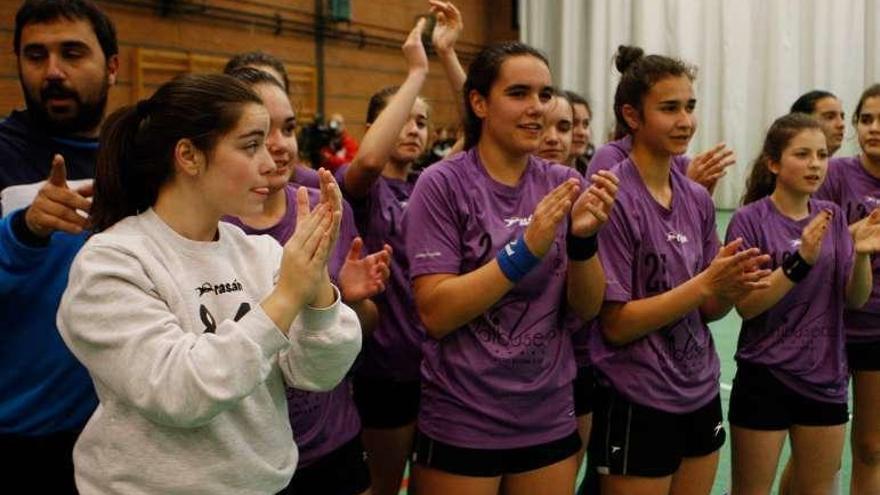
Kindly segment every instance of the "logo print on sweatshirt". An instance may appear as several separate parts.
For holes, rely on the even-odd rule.
[[[243,285],[236,280],[231,282],[218,284],[212,284],[209,282],[205,282],[200,286],[195,288],[199,297],[209,293],[217,295],[234,292],[243,291]]]
[[[680,244],[684,244],[688,242],[688,238],[684,234],[670,231],[666,235],[667,242],[676,242]]]
[[[205,326],[204,333],[215,333],[217,326],[216,321],[211,313],[204,305],[200,305],[200,319]],[[249,312],[251,308],[250,304],[244,301],[239,307],[233,319],[233,321],[237,322]]]

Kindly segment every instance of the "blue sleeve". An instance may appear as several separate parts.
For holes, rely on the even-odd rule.
[[[32,285],[35,280],[54,279],[56,275],[49,272],[61,269],[65,270],[64,277],[66,281],[66,272],[70,262],[81,247],[87,237],[86,233],[76,235],[57,232],[52,235],[48,244],[44,246],[30,246],[26,244],[17,236],[13,227],[16,216],[24,214],[24,210],[18,210],[0,220],[0,295],[7,295],[20,288],[24,285]]]
[[[13,220],[15,216],[23,214],[25,210],[18,210],[0,219],[0,294],[7,294],[22,281],[46,253],[48,251],[47,247],[31,247],[24,244],[17,238],[13,229]]]

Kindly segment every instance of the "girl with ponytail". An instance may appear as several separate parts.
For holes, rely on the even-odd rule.
[[[311,210],[305,190],[298,191],[298,230],[283,247],[269,237],[248,237],[238,228],[219,221],[223,215],[251,215],[262,211],[268,192],[268,177],[277,168],[265,146],[270,119],[259,97],[242,83],[223,75],[188,75],[162,85],[150,99],[112,114],[102,132],[92,218],[94,233],[74,261],[57,317],[62,338],[93,376],[100,403],[73,449],[77,486],[82,493],[209,493],[252,494],[277,493],[289,483],[298,459],[287,413],[285,384],[308,390],[330,390],[341,380],[360,349],[360,329],[353,311],[339,302],[339,293],[327,276],[326,259],[336,240],[342,199],[329,173],[322,171],[322,200]]]
[[[616,121],[614,133],[614,140],[600,147],[595,153],[587,170],[590,174],[609,169],[629,156],[633,148],[633,129],[623,122],[621,113],[623,102],[635,100],[635,95],[644,94],[656,81],[670,74],[681,75],[687,73],[694,75],[695,69],[685,66],[675,59],[660,55],[646,55],[640,47],[620,46],[614,64],[622,76],[615,95],[614,110]],[[711,149],[697,155],[691,160],[686,154],[686,148],[672,158],[674,166],[689,178],[706,188],[712,194],[718,180],[726,174],[726,168],[735,163],[734,152],[723,143],[719,143]]]
[[[772,269],[768,287],[754,291],[736,302],[736,308],[743,320],[736,352],[737,370],[731,394],[729,416],[732,435],[732,495],[770,493],[783,443],[789,436],[792,449],[792,468],[782,483],[793,493],[831,493],[840,463],[848,412],[844,322],[844,308],[860,308],[869,298],[872,282],[870,255],[880,249],[880,210],[848,230],[846,219],[838,205],[812,197],[824,181],[829,168],[826,135],[818,121],[805,114],[795,113],[778,118],[771,126],[747,184],[743,207],[735,213],[728,227],[727,240],[741,239],[744,248],[757,248],[770,255]]]
[[[767,259],[754,248],[738,252],[740,240],[719,247],[713,202],[706,189],[688,179],[674,158],[684,152],[696,130],[693,68],[678,60],[656,55],[643,57],[639,48],[620,46],[616,64],[623,73],[614,98],[618,128],[631,135],[632,149],[630,156],[610,170],[620,178],[619,206],[612,211],[607,227],[598,236],[607,285],[598,331],[591,332],[588,349],[598,380],[589,455],[600,475],[601,493],[669,494],[674,493],[709,494],[714,480],[719,451],[725,440],[719,392],[720,364],[707,323],[724,316],[741,296],[766,285],[767,272],[756,268]]]

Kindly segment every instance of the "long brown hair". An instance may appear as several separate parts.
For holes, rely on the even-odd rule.
[[[465,136],[464,148],[469,149],[476,145],[480,140],[482,128],[482,119],[478,117],[471,106],[469,95],[471,91],[475,91],[484,97],[488,97],[492,86],[498,78],[503,64],[508,58],[519,56],[531,56],[541,60],[549,69],[549,63],[545,55],[538,50],[524,43],[511,41],[491,45],[480,51],[475,59],[469,66],[463,92],[465,111],[463,124]]]
[[[759,200],[771,194],[775,190],[776,175],[771,172],[769,166],[770,161],[779,162],[785,149],[794,137],[802,131],[808,129],[816,129],[824,133],[820,123],[808,114],[796,112],[788,114],[777,119],[769,128],[760,154],[753,163],[751,172],[746,184],[746,188],[742,200],[743,205]]]
[[[160,186],[172,177],[174,172],[174,150],[179,140],[188,139],[200,150],[209,156],[220,138],[235,127],[246,104],[262,104],[261,99],[243,83],[228,75],[209,74],[205,75],[184,75],[162,85],[153,96],[134,105],[119,109],[108,118],[102,129],[96,167],[95,194],[90,217],[92,231],[96,233],[105,230],[123,218],[144,211],[156,202]]]

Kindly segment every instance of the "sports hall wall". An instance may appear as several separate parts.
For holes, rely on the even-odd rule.
[[[157,0],[97,0],[98,5],[107,12],[116,24],[120,47],[120,79],[110,94],[110,109],[136,101],[138,94],[146,96],[189,62],[194,70],[208,70],[235,53],[259,49],[281,58],[302,80],[295,87],[294,99],[305,121],[314,115],[317,87],[309,87],[309,75],[314,79],[316,60],[314,34],[315,0],[203,0],[198,2],[183,0],[161,2]],[[427,12],[427,2],[412,0],[350,0],[352,22],[331,23],[324,45],[325,93],[325,114],[342,113],[349,131],[358,139],[362,136],[367,103],[371,94],[384,86],[400,84],[406,75],[405,63],[400,48],[417,15]],[[460,0],[456,2],[467,24],[457,47],[465,65],[482,46],[495,41],[519,38],[513,23],[513,0]],[[2,0],[0,4],[0,114],[5,115],[23,104],[12,45],[15,12],[21,2]],[[457,111],[439,63],[432,57],[431,73],[423,91],[432,106],[434,126],[458,123]],[[164,16],[160,9],[162,3],[170,8]]]

